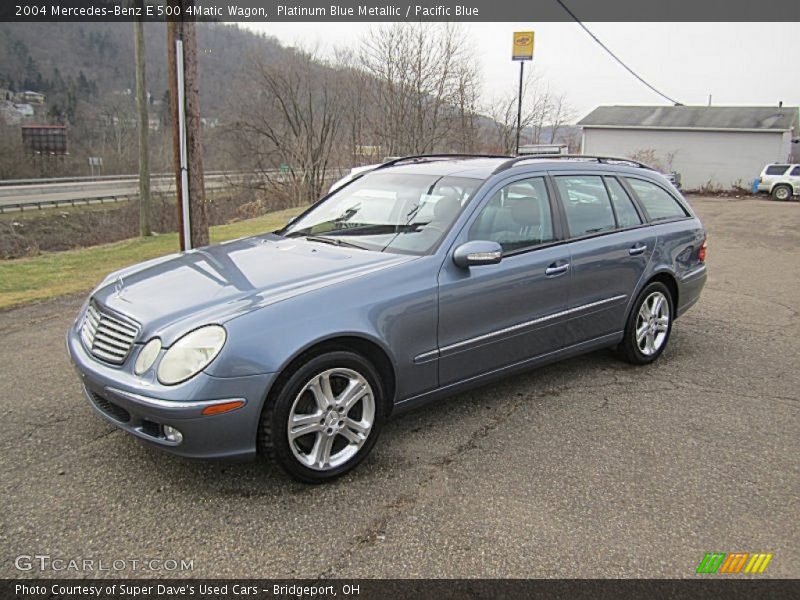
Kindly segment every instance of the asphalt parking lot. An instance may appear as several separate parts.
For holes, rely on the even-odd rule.
[[[709,233],[709,280],[700,303],[676,323],[670,345],[661,360],[649,367],[631,367],[604,351],[560,363],[443,401],[390,421],[372,455],[357,471],[330,485],[311,487],[291,481],[270,463],[233,464],[188,462],[153,450],[100,420],[85,403],[64,349],[64,333],[79,307],[80,298],[57,300],[0,313],[0,434],[2,576],[96,576],[92,573],[19,571],[13,566],[17,555],[43,554],[66,559],[193,559],[193,572],[121,572],[126,576],[266,577],[692,577],[705,552],[769,552],[775,555],[762,577],[800,578],[800,322],[800,203],[778,203],[763,199],[690,198]]]

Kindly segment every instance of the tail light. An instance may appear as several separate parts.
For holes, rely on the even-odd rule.
[[[707,246],[707,238],[705,238],[698,251],[697,256],[699,261],[704,262],[706,258]]]

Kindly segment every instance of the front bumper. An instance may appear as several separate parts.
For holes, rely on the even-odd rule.
[[[70,357],[81,379],[85,397],[94,410],[113,425],[155,446],[177,455],[193,458],[249,459],[255,456],[258,425],[263,402],[276,374],[267,374],[230,378],[214,377],[202,372],[184,383],[174,386],[164,386],[153,380],[136,376],[122,368],[113,367],[98,361],[85,350],[75,326],[67,334],[67,346]],[[216,415],[202,415],[203,407],[231,400],[244,400],[244,406],[229,412]],[[169,441],[163,431],[164,424],[179,429],[183,438],[180,443]],[[133,354],[127,362],[133,361]]]

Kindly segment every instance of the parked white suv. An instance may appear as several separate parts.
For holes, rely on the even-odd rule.
[[[800,164],[769,164],[765,166],[758,180],[758,192],[770,193],[775,200],[785,201],[790,199],[794,195],[800,195]]]

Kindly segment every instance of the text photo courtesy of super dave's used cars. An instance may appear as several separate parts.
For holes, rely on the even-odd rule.
[[[156,447],[185,457],[240,459],[270,456],[291,476],[305,482],[326,482],[352,470],[371,452],[387,419],[393,414],[523,370],[598,349],[614,348],[620,358],[645,369],[663,353],[679,318],[698,301],[706,279],[704,227],[679,191],[657,171],[637,161],[602,157],[524,157],[461,155],[425,155],[395,159],[356,175],[277,231],[161,258],[113,272],[88,296],[67,335],[68,349],[89,403],[104,420]]]

